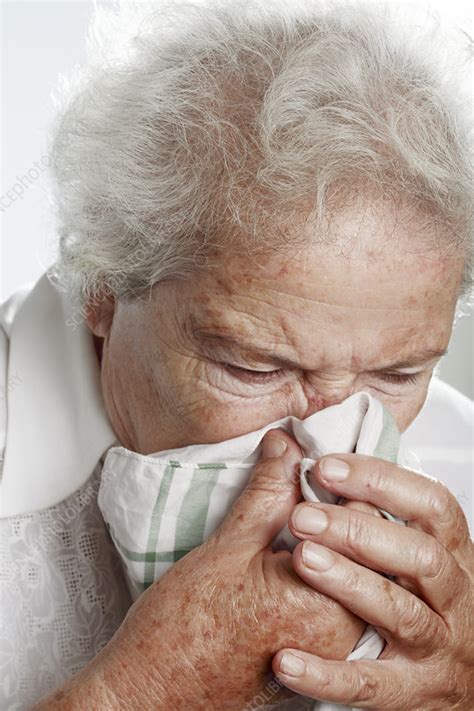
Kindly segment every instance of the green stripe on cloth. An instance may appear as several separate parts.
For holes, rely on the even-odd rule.
[[[398,453],[400,442],[400,434],[393,417],[385,407],[383,410],[383,427],[376,447],[373,456],[393,463],[397,463]]]
[[[193,474],[190,486],[184,498],[177,518],[174,547],[177,554],[181,550],[190,550],[202,544],[204,539],[204,532],[209,509],[212,492],[216,484],[220,472],[226,466],[220,468],[198,465]],[[179,556],[175,556],[175,561],[179,560]]]
[[[112,536],[114,543],[127,559],[134,562],[148,562],[152,563],[159,562],[175,562],[176,556],[182,557],[191,551],[191,549],[172,551],[170,550],[158,552],[152,551],[148,551],[145,553],[138,553],[127,548],[122,544],[113,536]]]
[[[162,514],[165,507],[176,465],[176,463],[170,463],[166,468],[163,476],[154,507],[151,520],[146,548],[147,552],[152,552],[156,550],[158,540]],[[145,562],[144,580],[150,580],[154,579],[155,569],[155,561],[149,560]]]
[[[199,469],[226,469],[227,467],[225,463],[198,463],[197,465]]]
[[[384,407],[383,412],[383,425],[381,434],[373,455],[374,456],[396,464],[398,460],[398,453],[400,442],[400,433],[396,425],[394,418],[388,410]],[[382,515],[389,520],[394,522],[398,519],[392,514],[382,509],[379,509]],[[393,580],[395,579],[390,576],[386,576]]]

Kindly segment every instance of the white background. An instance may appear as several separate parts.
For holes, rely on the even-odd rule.
[[[0,125],[2,170],[0,188],[0,197],[32,169],[46,156],[46,136],[53,110],[50,100],[50,94],[59,73],[67,75],[72,66],[85,60],[84,43],[89,18],[93,10],[92,2],[24,2],[20,0],[2,1],[0,5],[1,47]],[[6,209],[0,207],[1,229],[1,247],[0,302],[25,282],[36,280],[54,260],[56,253],[56,240],[53,220],[46,192],[45,174],[41,174],[23,194]],[[474,397],[473,371],[473,320],[471,315],[460,319],[455,328],[448,355],[442,361],[439,372],[442,378],[472,398]],[[472,3],[452,0],[426,3],[421,5],[439,9],[443,17],[464,27],[472,37],[473,16]]]

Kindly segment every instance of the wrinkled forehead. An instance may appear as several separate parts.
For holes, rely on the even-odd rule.
[[[426,226],[379,209],[339,213],[331,224],[332,238],[316,240],[285,253],[262,253],[253,257],[235,254],[221,260],[213,272],[194,282],[190,295],[189,305],[192,325],[197,331],[209,330],[250,343],[279,344],[280,355],[295,356],[309,368],[316,367],[314,356],[316,347],[320,358],[333,361],[335,343],[339,361],[345,357],[358,367],[378,365],[380,359],[402,353],[409,358],[416,349],[443,350],[448,344],[463,267],[463,256],[424,233]]]
[[[278,291],[290,298],[324,303],[338,309],[374,308],[377,304],[389,308],[428,308],[437,306],[440,301],[455,303],[464,267],[464,255],[448,233],[444,234],[442,225],[431,218],[406,206],[380,200],[367,200],[327,215],[324,222],[316,225],[310,214],[304,222],[287,227],[288,249],[274,253],[270,250],[256,255],[239,254],[237,249],[216,262],[214,288],[229,295],[241,292]],[[301,242],[303,232],[306,242]]]
[[[287,246],[283,251],[266,249],[255,255],[239,248],[237,238],[229,252],[213,254],[211,270],[196,273],[186,284],[157,285],[160,293],[155,303],[162,304],[169,287],[172,297],[168,311],[179,326],[189,332],[212,328],[223,335],[256,338],[302,353],[314,349],[316,337],[320,345],[347,342],[350,350],[357,349],[365,359],[367,349],[377,346],[383,351],[399,348],[415,339],[434,349],[445,347],[451,330],[465,259],[448,235],[443,235],[441,225],[409,208],[381,200],[358,203],[327,214],[326,226],[316,228],[310,216],[287,226]],[[157,320],[152,312],[150,323]]]

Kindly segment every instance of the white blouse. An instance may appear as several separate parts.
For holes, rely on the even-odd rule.
[[[3,304],[0,311],[0,474],[1,478],[0,567],[1,618],[0,623],[0,708],[5,711],[27,709],[44,695],[86,666],[115,633],[131,603],[120,562],[96,503],[103,458],[110,447],[118,444],[105,410],[100,389],[100,371],[91,334],[66,296],[57,292],[44,274],[35,285],[27,284]],[[473,530],[473,463],[474,403],[453,388],[433,376],[426,401],[419,415],[402,436],[402,442],[415,452],[424,472],[443,481],[457,497]]]

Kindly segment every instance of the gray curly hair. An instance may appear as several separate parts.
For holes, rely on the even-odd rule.
[[[472,283],[471,127],[472,113],[469,85],[472,39],[461,29],[445,31],[438,15],[426,9],[421,19],[401,4],[354,0],[319,1],[241,0],[194,2],[108,3],[97,7],[88,40],[88,61],[68,79],[61,77],[56,94],[57,111],[50,138],[52,192],[59,232],[59,257],[49,272],[52,281],[83,303],[107,292],[123,299],[134,298],[169,276],[183,278],[212,264],[211,255],[224,251],[292,250],[300,238],[284,228],[312,212],[315,236],[330,206],[341,206],[354,195],[377,189],[379,194],[414,205],[439,226],[445,248],[462,249],[467,262],[460,297],[470,294]]]

